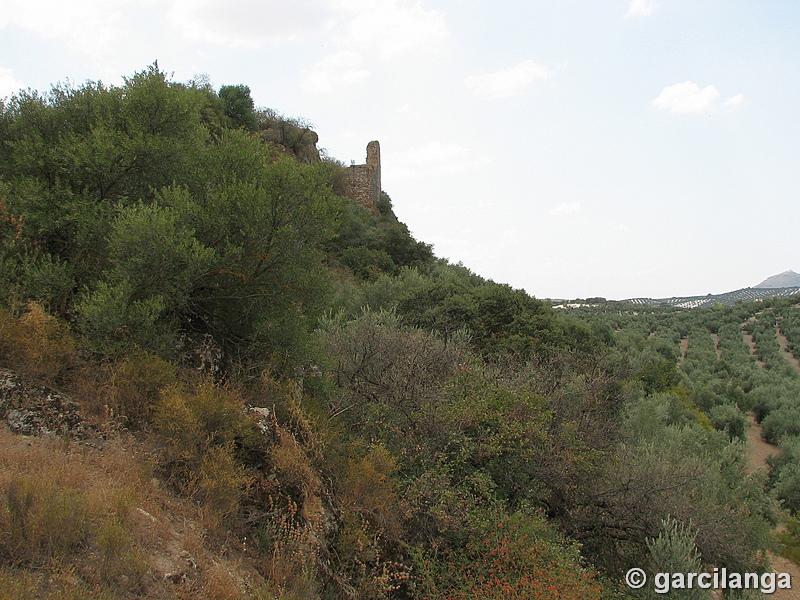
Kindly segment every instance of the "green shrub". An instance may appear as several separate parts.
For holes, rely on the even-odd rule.
[[[394,276],[398,270],[396,265],[388,254],[382,250],[363,247],[346,248],[341,254],[340,261],[352,271],[357,276],[365,280],[373,280],[383,273],[387,273]]]
[[[700,555],[695,544],[696,532],[692,530],[690,525],[678,522],[675,518],[668,518],[661,521],[662,530],[657,537],[648,539],[646,543],[649,555],[651,567],[650,573],[698,573],[703,570]],[[707,600],[709,594],[705,589],[695,588],[670,590],[669,596],[686,600]],[[653,594],[648,586],[644,590],[643,597],[655,599],[660,597],[660,594]]]
[[[762,434],[766,442],[773,444],[778,444],[782,438],[800,434],[800,407],[790,406],[783,406],[770,412],[768,416],[761,422],[762,428]]]
[[[97,284],[94,290],[79,300],[76,307],[80,328],[86,339],[86,346],[93,351],[103,354],[117,356],[137,346],[149,349],[160,350],[167,348],[172,340],[172,330],[160,321],[166,310],[164,298],[156,295],[141,299],[132,299],[132,287],[129,281],[110,283],[104,281]]]
[[[775,537],[778,543],[778,550],[781,555],[795,562],[800,562],[800,520],[796,517],[791,517],[785,520],[785,529],[781,531],[776,532]]]
[[[727,403],[715,406],[709,410],[709,414],[712,424],[715,428],[726,432],[731,439],[744,439],[747,425],[746,418],[736,405]]]
[[[492,600],[520,599],[531,600],[549,600],[553,598],[564,600],[596,600],[601,598],[601,587],[597,582],[593,573],[582,565],[578,547],[557,534],[542,517],[529,514],[501,515],[491,513],[471,526],[464,547],[432,553],[420,552],[416,555],[424,597],[451,600],[470,600],[476,598]]]
[[[243,465],[236,460],[233,449],[233,443],[228,443],[210,448],[201,461],[197,478],[194,488],[206,511],[206,515],[213,525],[238,513],[241,499],[246,493],[253,480]]]
[[[784,466],[780,471],[774,488],[777,496],[781,501],[784,507],[796,514],[800,509],[800,463],[796,462],[792,462]]]
[[[122,587],[136,590],[141,586],[149,566],[147,557],[136,543],[131,534],[131,526],[127,522],[112,518],[105,518],[96,528],[94,539],[94,543],[98,560],[97,570],[101,580],[110,585],[120,586],[121,581],[126,583]]]
[[[100,352],[112,354],[135,346],[157,350],[167,349],[174,333],[176,315],[188,302],[190,291],[200,277],[210,270],[214,259],[214,251],[202,246],[195,238],[193,232],[183,225],[181,213],[173,208],[154,205],[137,204],[121,208],[114,222],[109,239],[109,255],[111,266],[92,291],[85,293],[77,305],[79,320],[92,348]]]
[[[254,417],[247,413],[241,399],[238,395],[206,381],[190,392],[183,391],[176,384],[163,391],[153,419],[155,429],[161,438],[164,448],[161,464],[162,471],[182,493],[196,499],[202,506],[212,528],[237,512],[241,501],[252,481],[244,463],[249,454],[266,452],[268,440],[255,426]]]

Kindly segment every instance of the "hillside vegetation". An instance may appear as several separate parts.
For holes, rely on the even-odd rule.
[[[797,375],[768,340],[777,318],[793,352],[795,309],[787,300],[694,312],[664,309],[563,314],[521,290],[487,280],[437,257],[398,220],[385,193],[377,219],[347,196],[344,165],[316,150],[317,135],[302,121],[255,107],[247,86],[173,82],[154,65],[114,86],[92,83],[17,94],[0,106],[0,406],[10,428],[0,436],[0,598],[353,599],[632,598],[621,577],[632,566],[690,571],[707,565],[762,572],[780,500],[789,511],[800,509],[792,447]],[[756,410],[769,437],[787,448],[769,476],[745,474],[744,412]],[[696,328],[719,334],[722,359],[707,348]],[[754,336],[764,368],[751,357],[742,337],[742,323]],[[679,352],[686,336],[692,340],[685,358]]]

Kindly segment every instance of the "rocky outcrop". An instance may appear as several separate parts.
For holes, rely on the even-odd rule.
[[[274,145],[283,152],[294,155],[298,161],[306,163],[315,163],[320,161],[320,155],[316,145],[319,139],[317,133],[302,124],[296,124],[286,119],[275,119],[274,121],[266,124],[260,132],[262,139]]]
[[[86,425],[80,413],[78,404],[66,395],[47,387],[24,380],[10,370],[0,369],[0,414],[13,432],[26,435],[43,435],[47,434],[68,435],[79,438],[86,437]]]

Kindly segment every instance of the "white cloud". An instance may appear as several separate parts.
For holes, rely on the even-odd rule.
[[[340,21],[344,21],[341,31],[333,38],[337,43],[345,47],[358,49],[365,52],[373,52],[381,59],[405,58],[410,54],[423,55],[436,49],[451,36],[444,14],[439,10],[425,8],[421,1],[397,0],[331,0],[331,5],[337,12]]]
[[[556,216],[564,216],[572,214],[578,212],[581,208],[581,204],[578,202],[563,202],[547,210],[548,214]]]
[[[442,175],[454,175],[468,172],[485,167],[491,163],[491,159],[487,154],[479,152],[452,142],[445,142],[434,140],[423,145],[399,153],[386,155],[383,161],[385,173],[390,177],[398,179],[415,179],[419,177],[433,174]]]
[[[175,0],[168,14],[170,20],[187,40],[205,42],[221,46],[258,48],[266,44],[292,41],[303,33],[320,29],[331,14],[326,0],[295,0],[288,2],[281,0]]]
[[[355,84],[366,80],[370,75],[369,71],[362,68],[363,56],[359,53],[348,50],[344,50],[335,54],[329,55],[315,65],[312,69],[304,71],[301,75],[301,87],[305,90],[312,93],[320,93],[329,91],[337,83]]]
[[[624,16],[624,18],[628,18],[640,16],[651,16],[658,5],[656,4],[654,0],[631,0],[628,11]]]
[[[680,113],[695,113],[706,112],[712,108],[714,102],[720,95],[714,86],[710,85],[702,89],[696,84],[690,81],[680,83],[665,87],[657,98],[653,100],[652,104],[661,110],[667,110]]]
[[[39,36],[44,39],[58,39],[66,41],[71,49],[96,57],[101,57],[110,45],[119,39],[126,24],[125,14],[135,8],[136,2],[132,0],[76,0],[72,2],[64,2],[56,0],[6,0],[2,8],[3,16],[0,25],[4,27],[12,25]],[[148,0],[144,4],[153,4],[152,0]]]
[[[653,105],[660,110],[667,110],[674,113],[698,113],[713,112],[717,110],[716,100],[721,96],[719,92],[712,84],[701,89],[698,85],[690,81],[680,83],[668,86],[663,89],[657,98],[652,101]],[[741,93],[721,103],[726,107],[735,108],[743,102],[744,98]]]
[[[741,93],[734,96],[723,102],[723,106],[731,108],[735,108],[741,105],[744,101],[744,97]]]
[[[470,76],[464,80],[467,86],[474,94],[496,99],[510,97],[518,94],[529,88],[534,82],[549,80],[554,71],[531,60],[526,60],[514,66],[488,74]]]
[[[14,76],[12,69],[0,67],[0,99],[10,96],[16,93],[21,89],[25,88],[25,84]]]
[[[176,30],[178,39],[224,46],[257,48],[266,44],[289,41],[305,32],[318,30],[330,19],[332,12],[330,5],[336,0],[223,0],[166,0],[160,3],[155,0],[74,0],[70,2],[59,0],[3,0],[0,27],[12,24],[46,39],[65,39],[73,48],[88,54],[105,54],[110,48],[127,43],[133,28],[146,29],[159,26],[165,21]]]

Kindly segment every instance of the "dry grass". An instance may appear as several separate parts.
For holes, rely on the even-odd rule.
[[[205,380],[187,380],[174,365],[148,354],[134,354],[103,366],[79,358],[69,328],[33,303],[22,316],[0,310],[0,365],[28,379],[67,391],[79,403],[82,415],[93,424],[82,441],[49,437],[16,436],[0,424],[0,600],[15,598],[120,600],[140,597],[183,600],[286,600],[319,597],[321,575],[318,571],[333,517],[322,501],[327,491],[318,471],[328,440],[301,407],[302,389],[290,382],[280,382],[256,395],[283,406],[281,426],[275,418],[267,434],[258,429],[240,391]],[[256,506],[259,523],[244,520],[243,502]],[[247,461],[263,461],[262,471],[254,470]]]
[[[176,367],[156,356],[141,353],[125,358],[108,368],[109,374],[108,383],[105,387],[103,411],[110,421],[126,427],[140,428],[150,423],[160,398],[161,391],[167,387],[177,383]]]
[[[51,600],[91,599],[110,600],[137,597],[189,600],[238,600],[274,597],[253,567],[247,569],[229,557],[236,555],[228,542],[226,550],[219,546],[221,536],[210,540],[206,533],[202,508],[173,494],[151,476],[145,445],[129,436],[106,441],[95,440],[92,444],[67,443],[56,438],[25,438],[0,427],[0,600],[24,598]],[[223,550],[229,558],[220,557]]]
[[[131,590],[141,587],[146,567],[143,550],[134,539],[134,528],[130,515],[136,505],[145,500],[141,490],[147,489],[148,474],[120,444],[109,444],[102,453],[55,438],[35,439],[19,437],[0,429],[0,554],[6,566],[58,570],[67,565],[77,566],[84,580],[98,584],[120,584]]]

